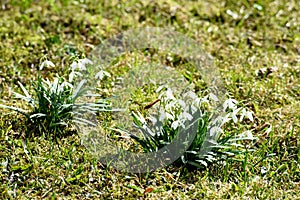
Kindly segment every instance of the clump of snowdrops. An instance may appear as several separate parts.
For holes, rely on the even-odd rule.
[[[217,113],[212,105],[216,105],[219,101],[218,97],[212,93],[210,93],[204,97],[200,97],[192,91],[190,91],[182,95],[181,98],[176,98],[171,89],[163,86],[158,88],[157,92],[160,92],[160,105],[156,116],[151,116],[149,121],[140,112],[132,112],[135,124],[142,133],[140,136],[132,134],[129,136],[140,145],[145,152],[155,152],[166,145],[171,143],[174,138],[179,134],[188,134],[183,130],[187,130],[189,125],[193,122],[198,122],[198,129],[196,135],[190,145],[185,152],[177,162],[190,165],[201,168],[206,167],[210,164],[225,160],[231,157],[244,152],[244,147],[240,141],[247,140],[254,140],[251,131],[246,131],[239,134],[230,134],[223,129],[227,124],[232,123],[238,124],[248,119],[247,121],[253,122],[253,117],[252,112],[243,107],[239,107],[237,101],[230,98],[221,103],[221,107]],[[159,123],[161,128],[156,128]]]
[[[20,88],[22,93],[13,92],[16,98],[27,103],[30,108],[26,110],[17,107],[4,105],[0,105],[0,107],[6,108],[18,112],[26,117],[27,126],[33,127],[33,131],[50,136],[61,137],[65,132],[65,128],[69,126],[71,122],[86,124],[93,123],[88,121],[84,118],[80,117],[80,113],[88,112],[95,115],[101,110],[108,108],[108,104],[104,100],[90,103],[86,102],[84,103],[76,102],[79,97],[91,95],[91,94],[87,92],[87,87],[83,86],[88,82],[82,77],[84,73],[82,72],[87,70],[87,66],[92,64],[92,61],[86,58],[82,59],[76,58],[70,66],[69,73],[67,77],[57,75],[51,80],[42,76],[41,71],[47,68],[52,68],[56,67],[52,61],[44,60],[38,68],[38,72],[37,79],[32,83],[31,87],[27,89],[22,83],[18,82]]]

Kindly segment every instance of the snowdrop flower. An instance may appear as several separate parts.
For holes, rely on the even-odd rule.
[[[73,69],[69,75],[69,83],[71,83],[73,81],[74,77],[83,75],[79,72],[77,72],[75,71]]]
[[[95,76],[96,79],[102,80],[105,76],[110,77],[111,77],[110,73],[109,73],[106,71],[102,70],[98,72]]]
[[[182,107],[186,107],[186,104],[183,100],[179,99],[178,102],[178,104]]]
[[[196,94],[197,93],[195,93],[191,91],[187,92],[187,94],[190,98],[194,100],[198,98]]]
[[[225,117],[219,116],[216,117],[212,122],[212,124],[220,124],[220,126],[223,126],[226,122],[226,118],[229,122],[230,118],[229,120],[229,116],[228,113]]]
[[[165,99],[165,101],[170,100],[176,100],[176,99],[173,94],[172,90],[166,86],[161,86],[156,90],[157,94],[159,90],[160,91],[164,88],[168,89],[167,90],[161,93],[160,94],[158,98],[163,99]]]
[[[182,114],[182,116],[184,119],[188,119],[190,122],[193,118],[193,117],[190,113],[186,112],[185,112],[181,114],[180,113],[180,117]]]
[[[242,121],[245,116],[251,121],[253,122],[254,120],[252,114],[252,112],[248,111],[244,108],[243,108],[241,112],[242,112],[241,116],[240,117],[240,123]]]
[[[40,67],[40,71],[41,70],[45,67],[49,67],[47,68],[51,67],[55,67],[54,63],[48,60],[46,60],[43,62],[42,63]]]
[[[157,118],[151,115],[149,116],[149,120],[150,120],[152,124],[157,124],[158,120],[157,122]]]
[[[78,61],[85,65],[88,64],[93,64],[93,63],[90,59],[86,58],[82,59],[79,59]]]
[[[73,88],[73,85],[68,82],[64,81],[66,82],[63,82],[60,86],[60,90],[63,91],[65,87]]]
[[[75,74],[75,71],[73,69],[72,71],[69,75],[69,82],[72,82],[74,78]]]
[[[209,95],[210,99],[211,99],[216,102],[219,101],[219,100],[215,94],[211,93]]]
[[[173,101],[169,102],[167,105],[166,103],[165,109],[167,110],[171,110],[176,106],[176,102]]]
[[[166,112],[166,118],[169,120],[174,120],[174,116],[171,114]]]
[[[232,113],[228,113],[228,115],[227,113],[225,117],[224,117],[222,122],[221,125],[222,126],[231,120],[231,118],[229,117],[231,114]]]
[[[267,168],[263,166],[261,169],[261,174],[264,175],[268,172],[268,169]]]
[[[191,112],[193,114],[197,111],[197,107],[196,107],[193,105],[190,106]]]
[[[235,124],[236,122],[237,124],[238,120],[237,115],[238,113],[241,109],[242,108],[235,108],[232,113],[231,116]]]
[[[166,117],[166,112],[162,109],[160,109],[159,121],[162,122],[166,119],[167,115]]]
[[[48,87],[52,86],[51,85],[51,83],[49,79],[47,77],[46,79],[42,79],[43,83],[47,84]]]
[[[87,58],[83,58],[85,59],[79,59],[76,61],[74,61],[71,65],[72,70],[76,70],[77,68],[81,71],[86,70],[86,65],[89,64],[93,64],[93,62]]]
[[[171,89],[169,87],[166,92],[166,95],[167,99],[171,99],[175,100],[175,98]]]
[[[181,121],[178,120],[174,121],[171,125],[171,129],[172,127],[175,131],[179,126],[179,122]]]
[[[208,95],[207,95],[202,98],[198,98],[200,99],[196,101],[198,102],[199,100],[199,105],[200,107],[202,103],[206,103],[209,104],[209,102],[208,97],[209,99]]]
[[[222,133],[225,132],[218,126],[215,126],[211,127],[209,131],[210,135],[211,136],[215,136],[217,139],[216,135],[217,136]]]
[[[201,98],[198,98],[193,101],[193,105],[197,106],[198,107],[199,107],[201,102]]]
[[[52,84],[52,88],[51,86],[50,90],[53,94],[57,92],[56,91],[58,88],[59,79],[58,78],[54,78],[54,80]]]
[[[237,105],[238,101],[234,99],[228,99],[224,102],[223,107],[224,113],[228,107],[230,109],[235,109],[236,107],[236,103]]]
[[[250,140],[254,140],[257,138],[253,137],[253,136],[251,131],[248,130],[240,134],[240,138],[245,138]]]

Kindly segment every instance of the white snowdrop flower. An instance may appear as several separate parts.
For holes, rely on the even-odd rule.
[[[218,126],[213,126],[212,129],[211,127],[209,131],[210,135],[211,136],[216,136],[221,133],[223,133],[223,130]]]
[[[69,88],[73,88],[73,85],[65,81],[61,84],[59,85],[58,86],[57,91],[58,93],[62,93],[65,89],[67,87]]]
[[[157,118],[151,115],[149,116],[149,120],[150,120],[152,124],[156,124],[157,122]]]
[[[198,98],[198,96],[196,95],[197,94],[191,91],[188,92],[189,97],[193,99],[194,100]]]
[[[110,73],[106,71],[102,70],[98,72],[95,76],[96,79],[102,80],[105,76],[110,77],[111,77]]]
[[[217,124],[221,123],[221,127],[222,126],[224,121],[224,117],[220,116],[217,116],[212,122],[212,124]]]
[[[261,169],[261,174],[264,175],[268,172],[268,169],[267,168],[263,166]]]
[[[174,116],[167,112],[166,113],[166,118],[170,120],[174,120]]]
[[[225,114],[227,115],[223,118],[221,126],[222,126],[231,120],[230,116],[231,114],[232,113],[227,113],[229,114]]]
[[[175,107],[175,102],[173,101],[171,102],[169,102],[165,107],[166,110],[173,110],[171,109]]]
[[[63,83],[59,85],[58,85],[57,89],[57,93],[62,93],[64,90],[65,85]]]
[[[173,93],[171,89],[169,87],[166,92],[167,99],[175,99],[175,96],[174,98]]]
[[[183,112],[189,112],[190,110],[191,105],[188,105],[180,107],[183,108]]]
[[[68,82],[64,81],[61,85],[62,87],[66,87],[73,88],[73,85]]]
[[[234,123],[237,123],[238,119],[237,120],[236,114],[235,116],[232,112],[232,121],[233,119]]]
[[[74,61],[71,65],[72,70],[76,70],[77,68],[81,71],[86,70],[86,65],[89,64],[93,64],[93,62],[87,58],[83,58],[85,59],[79,59],[76,61]]]
[[[178,102],[179,105],[183,107],[186,107],[186,104],[183,100],[179,99]]]
[[[49,79],[47,77],[46,79],[42,79],[45,84],[47,84],[48,87],[52,86],[51,85],[51,83]]]
[[[252,6],[258,10],[262,10],[264,8],[260,5],[255,3],[255,4]]]
[[[85,65],[81,62],[78,62],[78,67],[80,71],[85,71],[86,69]]]
[[[238,121],[237,115],[238,113],[241,109],[242,108],[236,108],[236,110],[235,108],[231,114],[232,120],[233,118],[234,123],[237,123]]]
[[[40,67],[40,71],[41,70],[45,67],[49,67],[47,68],[51,67],[55,67],[54,63],[48,60],[47,60],[43,62],[42,63]]]
[[[247,112],[245,108],[244,107],[241,111],[240,122],[243,120]]]
[[[252,114],[252,112],[248,111],[244,108],[243,108],[241,112],[242,112],[240,118],[240,123],[242,121],[245,116],[251,121],[253,122],[254,120]]]
[[[195,99],[193,103],[194,103],[195,106],[199,107],[201,103],[201,98],[196,98],[198,99]]]
[[[79,72],[77,72],[73,70],[72,71],[69,75],[69,80],[68,80],[70,83],[73,82],[74,77],[78,76],[82,76],[83,75]]]
[[[69,75],[69,82],[72,82],[74,78],[75,74],[75,71],[73,69],[72,71]]]
[[[184,118],[189,120],[190,122],[193,118],[193,117],[190,113],[186,112],[182,113],[182,115]]]
[[[75,61],[70,65],[72,69],[72,71],[73,71],[77,69],[78,65],[79,64]]]
[[[174,121],[171,125],[171,127],[175,130],[178,128],[179,124],[179,120]]]
[[[191,112],[194,113],[197,111],[197,107],[196,107],[193,105],[191,105],[190,108],[191,108]]]
[[[83,64],[83,65],[92,64],[94,63],[89,59],[87,58],[83,58],[85,59],[80,59],[77,61]]]
[[[78,61],[77,64],[78,69],[81,71],[87,70],[86,69],[85,64],[81,63],[83,62]]]
[[[147,124],[147,123],[144,117],[139,113],[138,112],[138,116],[140,121],[143,125]]]
[[[251,122],[255,121],[254,120],[253,116],[251,111],[247,111],[247,114],[246,115]]]
[[[231,109],[235,109],[236,107],[236,103],[237,105],[238,101],[234,99],[228,99],[224,102],[223,107],[223,109],[225,112],[227,108]]]
[[[166,112],[165,111],[161,109],[159,117],[159,121],[162,122],[166,119]]]
[[[210,99],[211,99],[216,102],[219,101],[219,100],[215,94],[211,93],[209,95]]]
[[[252,132],[248,130],[246,131],[242,133],[241,132],[240,138],[245,138],[251,140],[255,140],[255,137],[253,137]]]
[[[202,98],[199,99],[201,100],[200,104],[203,103],[209,103],[209,99],[208,101],[209,96],[207,95]]]
[[[228,9],[227,11],[226,9],[226,13],[232,17],[233,19],[237,19],[239,17],[238,14],[237,14],[232,11]]]
[[[51,92],[54,93],[55,93],[58,87],[58,82],[59,82],[58,78],[54,78],[54,80],[51,88]]]

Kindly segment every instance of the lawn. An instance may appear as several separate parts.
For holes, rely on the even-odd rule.
[[[37,79],[39,72],[37,68],[45,57],[57,66],[40,71],[42,76],[53,80],[56,74],[64,77],[74,57],[84,58],[105,40],[117,34],[134,28],[159,27],[179,32],[198,42],[200,48],[213,57],[229,96],[239,101],[242,106],[253,112],[254,121],[236,125],[230,124],[224,128],[230,133],[240,133],[249,129],[257,139],[253,141],[242,141],[241,144],[252,149],[233,158],[199,169],[185,165],[174,164],[156,171],[140,174],[121,172],[98,161],[82,143],[79,135],[69,127],[62,136],[48,137],[42,129],[34,128],[26,123],[24,116],[10,110],[0,107],[0,181],[0,199],[7,199],[126,199],[298,199],[300,194],[300,2],[296,0],[236,1],[201,1],[167,0],[149,1],[135,0],[129,1],[55,0],[36,0],[8,1],[2,0],[0,15],[0,104],[27,109],[26,105],[15,97],[13,92],[21,92],[18,81],[29,91],[33,81]],[[105,77],[101,83],[101,88],[109,94],[114,83]],[[137,106],[153,101],[155,96],[148,99],[137,92]],[[125,69],[112,69],[115,74],[124,73]],[[198,77],[191,72],[193,80],[201,85]],[[104,116],[108,124],[110,119]],[[33,137],[28,136],[28,132],[32,133]],[[135,145],[132,141],[128,146]],[[124,56],[124,62],[129,60]]]

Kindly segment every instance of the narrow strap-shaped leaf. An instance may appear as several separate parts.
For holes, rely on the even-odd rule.
[[[28,111],[22,109],[10,106],[8,106],[0,104],[0,107],[7,109],[9,109],[17,112],[24,115],[28,118],[29,118],[29,116],[26,112]]]
[[[86,81],[85,80],[81,80],[75,91],[72,96],[73,99],[76,99],[80,94],[82,86],[83,86]]]
[[[18,81],[18,83],[20,86],[22,90],[26,96],[27,98],[31,98],[31,97],[28,92],[25,88],[22,83]]]

